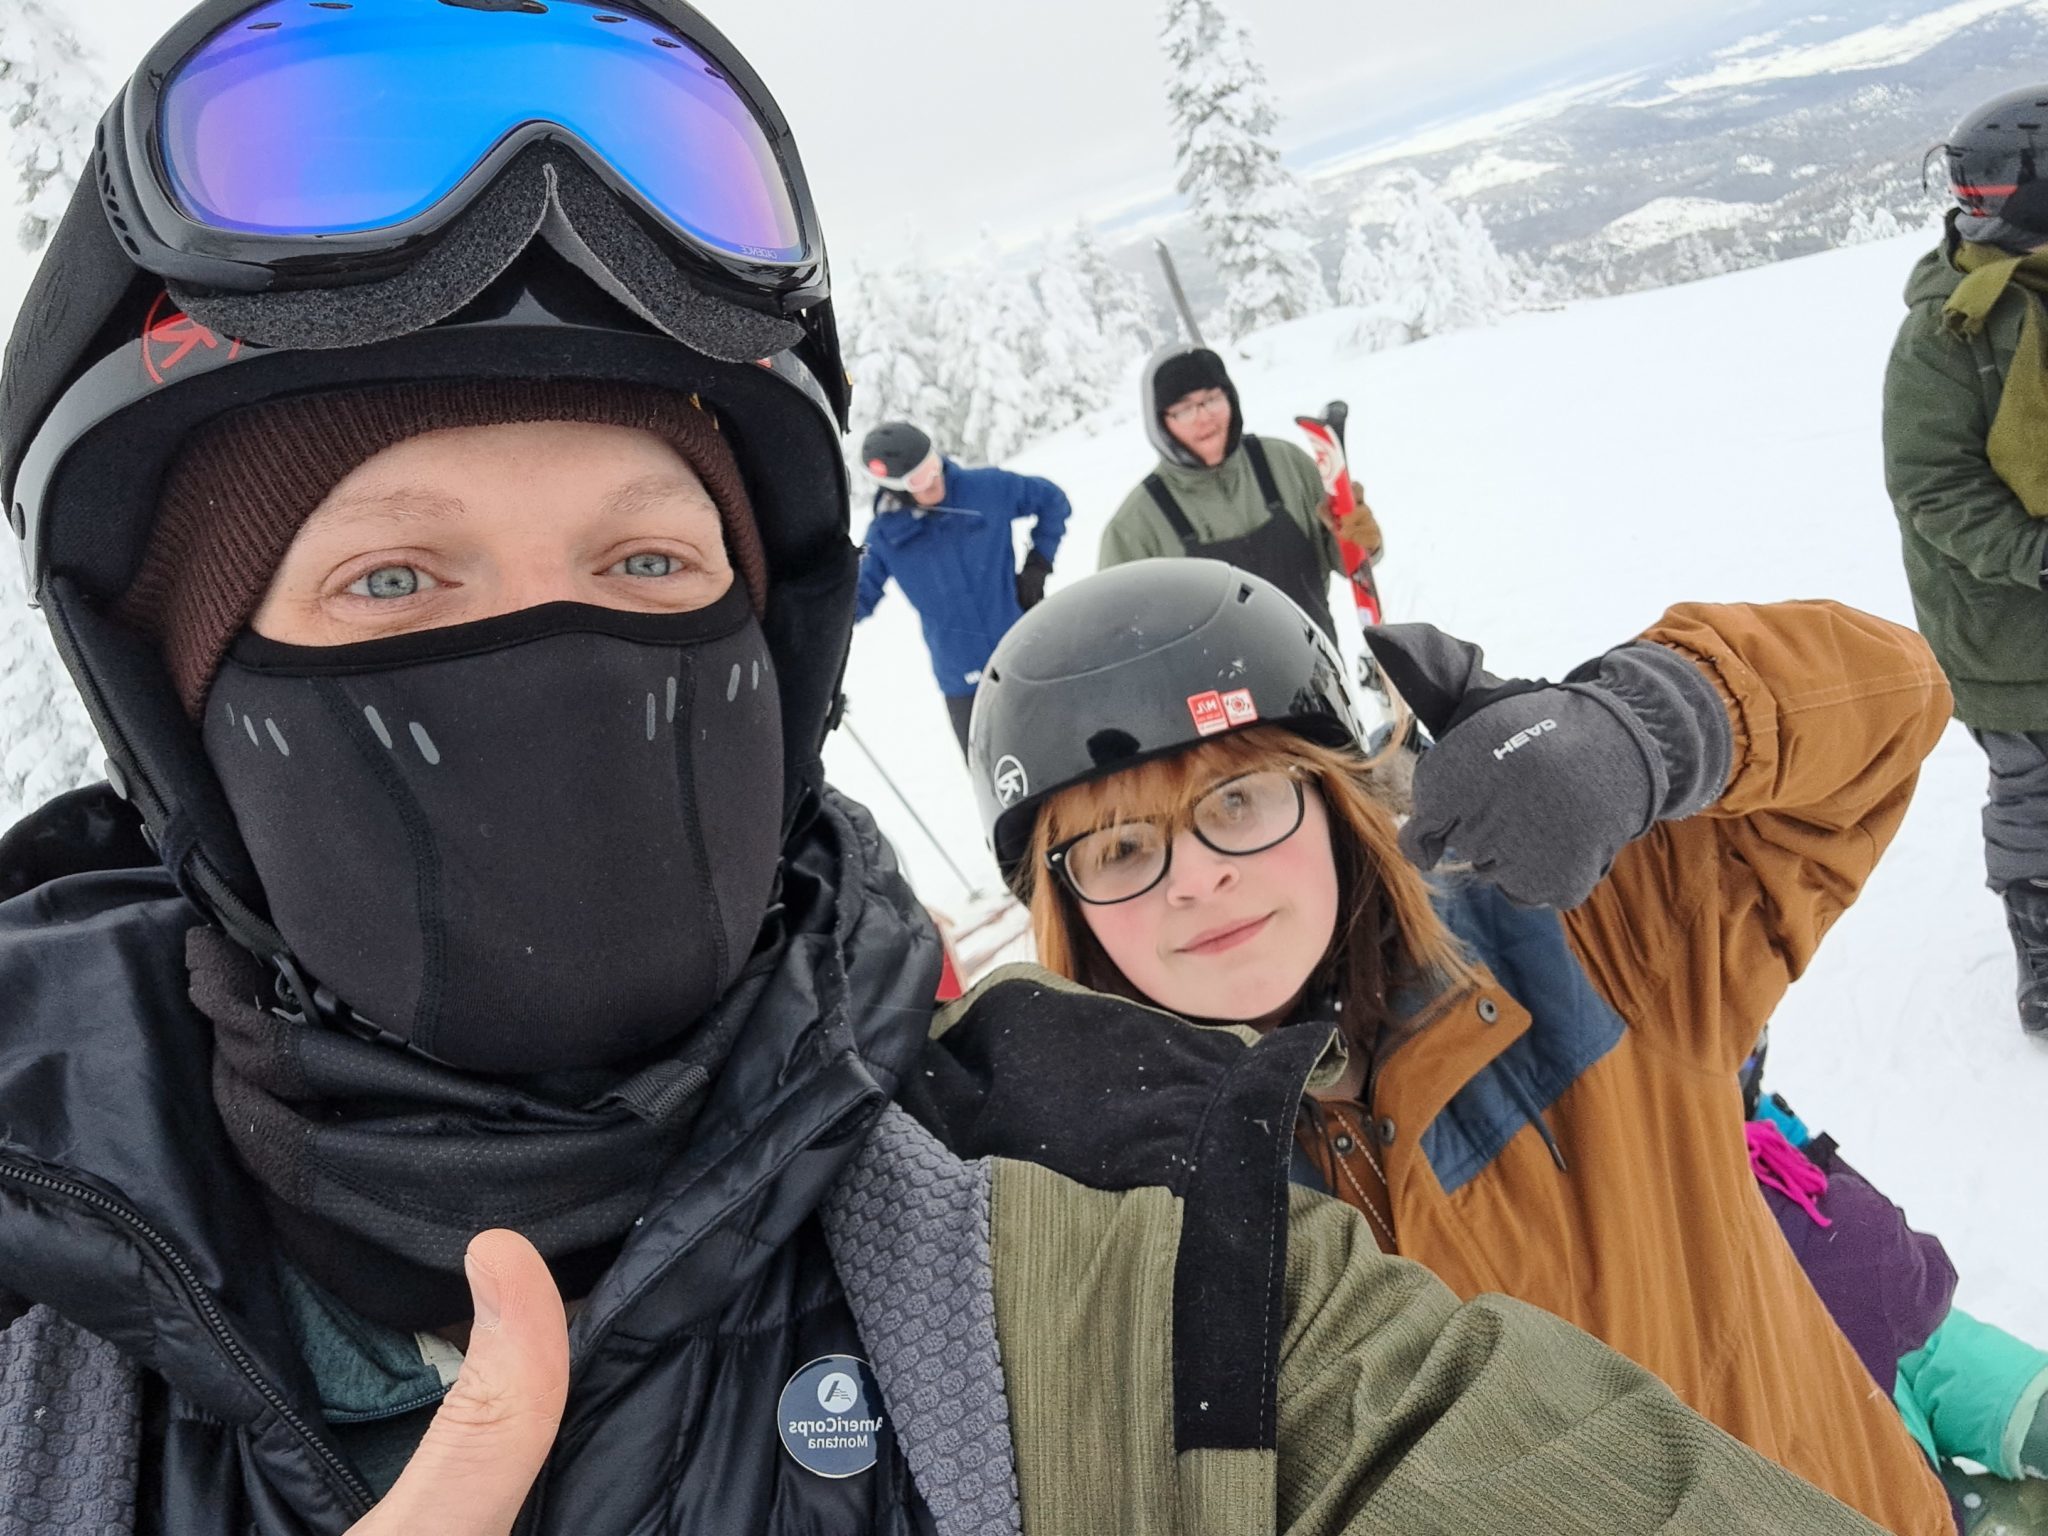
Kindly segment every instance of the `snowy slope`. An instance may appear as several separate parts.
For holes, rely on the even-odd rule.
[[[1928,242],[1918,237],[1825,254],[1682,287],[1578,305],[1367,357],[1351,354],[1342,311],[1264,334],[1236,370],[1255,430],[1287,434],[1293,413],[1341,395],[1353,404],[1353,449],[1390,542],[1382,577],[1390,619],[1424,618],[1483,642],[1496,670],[1554,675],[1649,625],[1670,601],[1834,597],[1910,623],[1893,519],[1880,482],[1877,393],[1908,267]],[[1952,1251],[1963,1277],[1961,1303],[2048,1343],[2048,1226],[2039,1217],[2048,1150],[2048,1051],[2022,1040],[2011,1012],[2011,962],[1997,902],[1982,889],[1978,821],[1983,759],[1955,726],[1930,761],[1909,820],[1861,902],[1842,921],[1782,1010],[1773,1036],[1772,1083]],[[972,801],[907,605],[894,594],[857,636],[849,684],[857,724],[924,816],[989,883]],[[1133,414],[1076,427],[1014,461],[1065,485],[1077,512],[1054,585],[1088,571],[1102,524],[1149,464]],[[873,805],[928,896],[951,902],[958,887],[848,741],[828,752],[837,780]]]

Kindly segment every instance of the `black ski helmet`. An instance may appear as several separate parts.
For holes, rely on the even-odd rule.
[[[329,281],[285,271],[271,287],[200,287],[183,280],[176,260],[145,267],[132,185],[111,144],[138,94],[159,88],[146,62],[103,119],[92,162],[54,233],[9,341],[0,378],[0,494],[39,603],[106,750],[109,781],[134,807],[180,888],[247,948],[271,956],[285,950],[221,789],[154,645],[110,616],[140,565],[163,478],[189,435],[228,411],[286,397],[432,380],[541,378],[641,385],[698,397],[715,412],[748,486],[769,566],[770,588],[762,622],[782,693],[788,820],[823,779],[819,758],[850,644],[857,567],[840,444],[845,404],[822,243],[797,279],[805,308],[786,314],[736,301],[728,287],[670,257],[587,155],[543,132],[497,163],[457,217],[377,270]],[[733,48],[681,0],[635,0],[635,10],[694,40],[745,92],[775,140],[782,170],[808,206],[802,171],[778,108]],[[158,46],[186,46],[232,22],[256,0],[208,0]]]
[[[867,471],[886,487],[901,490],[906,477],[919,467],[933,452],[933,441],[927,433],[911,423],[898,421],[879,425],[866,434],[862,444],[861,459]]]
[[[2048,239],[2048,127],[2048,85],[2005,94],[1975,109],[1960,121],[1940,149],[1945,158],[1952,192],[1964,216],[2004,225],[2024,235]]]
[[[1337,651],[1303,610],[1267,580],[1216,560],[1157,557],[1110,568],[1047,597],[1009,630],[985,668],[972,715],[968,759],[986,833],[1004,878],[1018,893],[1037,809],[1052,795],[1227,732],[1275,724],[1328,747],[1357,747],[1366,737]]]

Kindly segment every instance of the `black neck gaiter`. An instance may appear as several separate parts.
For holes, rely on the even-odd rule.
[[[202,737],[293,960],[373,1033],[433,1062],[472,1073],[523,1074],[606,1067],[670,1047],[712,1008],[750,955],[770,903],[781,842],[782,764],[779,700],[767,646],[738,586],[707,609],[680,615],[636,614],[558,603],[472,624],[340,647],[294,647],[245,633],[226,658],[207,701]]]
[[[193,1002],[214,1026],[213,1090],[220,1117],[242,1163],[257,1181],[281,1248],[306,1275],[361,1314],[391,1326],[424,1331],[466,1318],[472,1309],[462,1259],[474,1233],[493,1227],[517,1228],[543,1253],[564,1296],[585,1296],[611,1263],[670,1162],[682,1149],[749,1010],[738,996],[717,1007],[668,1052],[632,1071],[558,1074],[515,1082],[466,1073],[334,1030],[311,1028],[273,1008],[271,979],[256,960],[215,929],[199,927],[186,941]]]

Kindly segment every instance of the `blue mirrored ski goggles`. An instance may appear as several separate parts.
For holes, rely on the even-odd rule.
[[[632,7],[573,0],[267,0],[255,5],[209,5],[163,44],[131,85],[121,150],[139,199],[156,267],[165,274],[239,289],[258,285],[247,275],[203,267],[265,266],[287,287],[294,269],[382,266],[456,217],[507,160],[538,137],[563,141],[661,226],[724,268],[769,286],[790,286],[790,270],[822,263],[814,216],[786,125],[743,60],[686,6],[663,0]]]

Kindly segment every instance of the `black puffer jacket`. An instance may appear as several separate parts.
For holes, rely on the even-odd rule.
[[[332,1445],[283,1316],[260,1202],[222,1135],[209,1085],[210,1028],[187,1002],[183,937],[198,919],[159,868],[124,867],[123,818],[90,796],[9,837],[20,894],[0,905],[0,1284],[18,1321],[0,1337],[0,1415],[27,1392],[61,1393],[87,1372],[125,1371],[140,1388],[104,1399],[141,1416],[131,1513],[122,1520],[121,1468],[103,1469],[115,1527],[193,1536],[343,1532],[371,1503],[365,1486]],[[785,882],[788,936],[768,965],[740,979],[762,994],[683,1156],[572,1329],[573,1382],[563,1429],[521,1530],[554,1533],[925,1533],[933,1527],[892,1437],[874,1471],[835,1482],[797,1468],[776,1435],[778,1394],[793,1372],[823,1354],[865,1354],[820,1225],[819,1206],[923,1044],[937,972],[936,941],[860,812],[833,801],[801,837]],[[37,1529],[37,1468],[59,1477],[91,1464],[82,1446],[37,1447],[34,1412],[10,1449],[30,1479],[0,1502],[0,1532]]]

